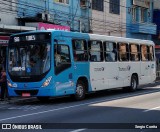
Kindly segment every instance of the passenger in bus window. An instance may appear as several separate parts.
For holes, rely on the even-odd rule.
[[[60,53],[55,49],[55,54],[54,52],[55,60],[55,66],[59,66],[61,63],[62,62]]]
[[[111,51],[110,53],[106,53],[106,61],[110,62],[115,61],[115,58],[113,53]]]
[[[14,67],[16,65],[15,58],[14,54],[11,54],[10,61],[9,63],[10,67]]]
[[[131,54],[130,56],[130,60],[133,61],[135,61],[135,59],[136,61],[135,54]]]
[[[83,56],[83,61],[87,61],[88,59],[88,55],[87,51],[84,51]]]
[[[35,52],[34,53],[31,57],[30,60],[30,64],[32,68],[31,67],[33,74],[39,75],[41,72],[42,59],[40,55],[40,47],[38,46],[37,45],[34,49]]]
[[[114,55],[114,61],[118,60],[117,59],[117,54],[118,52],[116,47],[114,47],[112,52]]]
[[[91,55],[91,61],[97,61],[97,56],[95,55]]]

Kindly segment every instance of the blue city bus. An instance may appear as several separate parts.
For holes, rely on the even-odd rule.
[[[131,39],[127,38],[110,36],[92,34],[71,32],[63,31],[49,30],[47,31],[35,31],[24,33],[15,34],[10,37],[8,48],[7,65],[6,70],[9,95],[14,97],[18,96],[25,97],[29,97],[33,96],[42,101],[47,100],[51,97],[63,96],[68,95],[73,95],[77,100],[81,100],[85,98],[86,93],[113,88],[122,87],[131,91],[135,91],[138,85],[150,83],[154,81],[156,77],[156,71],[154,43],[148,40]]]

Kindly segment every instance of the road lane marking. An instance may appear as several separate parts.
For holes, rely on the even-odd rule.
[[[160,106],[152,108],[151,109],[145,110],[142,112],[146,112],[158,109],[160,108]]]
[[[32,113],[24,115],[24,114],[19,116],[15,116],[6,118],[0,119],[0,122],[14,119],[19,118],[30,116],[41,114],[48,113],[50,112],[62,110],[72,108],[83,106],[87,105],[91,105],[96,103],[100,103],[106,101],[111,101],[121,99],[132,97],[143,95],[142,96],[145,94],[149,94],[154,93],[153,94],[160,91],[159,89],[157,90],[156,90],[153,92],[154,91],[149,91],[136,94],[127,95],[123,95],[119,97],[115,97],[107,99],[105,99],[97,101],[88,102],[83,104],[74,105],[66,107],[59,108],[55,109],[52,109],[48,110],[35,113]]]
[[[69,131],[72,132],[78,132],[86,130],[87,129],[76,129],[78,130]]]

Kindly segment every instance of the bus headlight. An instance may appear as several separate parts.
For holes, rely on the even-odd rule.
[[[7,83],[9,87],[13,87],[13,86],[9,80],[7,80]]]
[[[48,86],[52,78],[52,76],[51,76],[47,78],[43,84],[42,87],[44,87]]]
[[[8,79],[7,82],[8,86],[13,88],[17,88],[17,84],[16,83],[12,84]]]

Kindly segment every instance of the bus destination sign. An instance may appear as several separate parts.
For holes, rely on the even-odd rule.
[[[11,42],[16,43],[28,41],[37,41],[50,40],[51,38],[51,34],[49,33],[41,33],[39,34],[29,34],[25,35],[21,34],[23,35],[18,35],[11,37]]]
[[[28,41],[35,41],[36,39],[35,35],[28,35],[30,36],[25,36],[25,40]],[[20,37],[14,37],[14,42],[20,42],[21,38],[20,40]]]

